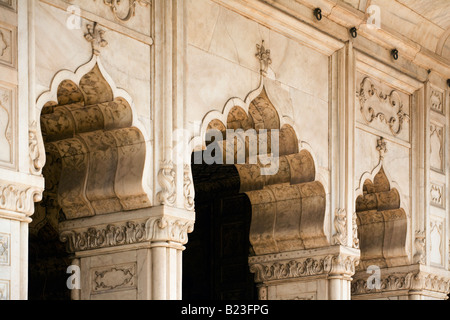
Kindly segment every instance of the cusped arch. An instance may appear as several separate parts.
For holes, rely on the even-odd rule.
[[[57,190],[57,200],[67,219],[73,219],[122,211],[134,210],[151,206],[151,191],[144,180],[149,168],[149,157],[146,151],[148,138],[144,129],[137,119],[131,97],[123,90],[117,88],[111,78],[104,70],[99,59],[95,55],[92,60],[74,73],[63,71],[56,75],[49,91],[41,95],[37,102],[38,113],[41,117],[38,125],[40,157],[39,162],[41,170],[45,162],[45,154],[61,159],[61,165],[59,183]]]
[[[229,100],[222,113],[213,111],[206,115],[201,126],[200,135],[191,141],[192,150],[208,152],[212,148],[217,148],[223,163],[230,165],[227,158],[227,148],[233,147],[233,164],[239,177],[240,187],[239,192],[247,194],[252,206],[252,219],[250,231],[250,241],[254,251],[257,255],[316,248],[330,245],[325,233],[326,192],[322,183],[317,180],[317,172],[314,158],[310,151],[302,147],[293,121],[287,117],[281,117],[279,111],[269,98],[263,84],[259,88],[249,94],[245,101],[235,98]],[[270,174],[264,174],[265,164],[258,158],[274,156],[278,169]],[[253,130],[258,139],[252,143],[257,145],[257,161],[252,162],[251,140],[246,133]],[[279,147],[277,153],[272,147],[271,134],[275,129],[278,134]],[[208,144],[209,131],[215,131],[224,139],[214,139],[214,143]],[[239,162],[238,152],[244,148],[246,152],[245,162]],[[244,138],[240,141],[233,132],[228,130],[241,130]],[[260,147],[267,143],[267,148]]]
[[[397,187],[392,187],[389,178],[383,166],[382,161],[371,174],[366,173],[361,179],[361,185],[357,192],[356,209],[359,242],[361,253],[361,262],[359,267],[364,269],[372,265],[376,265],[380,267],[390,267],[399,266],[407,264],[409,259],[407,246],[408,224],[408,216],[401,199],[401,194]]]

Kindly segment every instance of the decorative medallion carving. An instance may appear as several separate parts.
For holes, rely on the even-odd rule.
[[[430,204],[441,208],[445,208],[445,186],[441,184],[433,183],[432,181],[430,189]]]
[[[11,235],[7,234],[0,233],[0,266],[8,266],[10,263],[10,236]]]
[[[186,210],[193,211],[195,208],[195,190],[194,185],[191,178],[191,169],[190,165],[185,165],[184,168],[184,184],[183,188],[184,192],[184,205]]]
[[[436,124],[430,124],[430,168],[438,172],[443,173],[444,171],[444,131],[443,127]]]
[[[334,225],[336,230],[336,234],[334,235],[333,236],[333,244],[336,245],[341,245],[346,246],[347,244],[347,238],[348,234],[347,227],[347,213],[345,209],[337,209],[336,212],[334,221]]]
[[[157,195],[157,199],[161,204],[166,205],[173,206],[176,201],[176,185],[175,181],[176,175],[172,161],[162,161],[161,166],[157,178],[160,185],[162,189]]]
[[[269,49],[266,49],[264,44],[264,40],[262,40],[262,44],[261,45],[257,44],[256,47],[257,47],[257,51],[256,56],[260,62],[260,71],[263,76],[266,76],[269,67],[272,62],[271,57],[270,58],[271,53]]]
[[[100,48],[107,47],[108,43],[104,38],[105,31],[97,27],[97,22],[94,22],[93,25],[88,24],[86,27],[87,27],[87,32],[85,35],[85,39],[89,42],[91,43],[94,56],[95,55],[100,55]]]
[[[415,234],[415,246],[416,252],[414,256],[414,261],[415,263],[424,264],[426,263],[426,238],[425,231],[417,230]]]
[[[136,288],[136,264],[127,264],[125,265],[115,266],[107,268],[98,269],[92,271],[92,293],[101,293],[109,291],[116,291],[118,290]]]
[[[360,110],[367,123],[371,123],[376,119],[388,126],[390,132],[395,136],[399,135],[403,128],[404,123],[409,122],[410,117],[404,110],[404,105],[398,92],[394,90],[387,94],[384,93],[374,85],[370,78],[367,77],[361,82],[359,92],[357,92],[360,104]]]

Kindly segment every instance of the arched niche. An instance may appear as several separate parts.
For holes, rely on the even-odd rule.
[[[356,200],[356,211],[359,242],[361,253],[361,259],[359,268],[363,270],[374,264],[380,268],[400,266],[408,264],[409,260],[407,244],[408,228],[408,217],[403,205],[400,192],[397,188],[392,188],[388,177],[381,162],[378,167],[373,171],[377,174],[363,176],[359,195]]]
[[[37,158],[36,173],[40,173],[47,159],[49,164],[57,164],[56,186],[52,186],[58,204],[64,212],[65,219],[74,219],[150,207],[151,203],[151,191],[144,178],[149,170],[149,154],[147,150],[148,137],[146,131],[137,119],[132,99],[124,90],[117,88],[111,78],[104,69],[99,58],[94,55],[91,61],[81,67],[74,73],[67,71],[61,71],[54,78],[50,90],[40,96],[37,102],[37,114],[41,115],[38,125],[38,145],[41,157]]]
[[[236,98],[229,100],[221,114],[215,110],[204,117],[199,136],[190,141],[195,152],[206,154],[214,147],[216,160],[222,158],[222,164],[215,164],[204,170],[213,172],[219,179],[207,178],[212,182],[218,184],[231,184],[235,189],[237,181],[239,193],[245,193],[251,202],[252,214],[250,232],[250,241],[254,254],[258,255],[322,247],[330,245],[325,233],[326,192],[322,183],[317,180],[317,172],[314,158],[310,151],[300,147],[297,131],[291,118],[280,116],[280,112],[272,102],[262,80],[259,88],[249,94],[244,101]],[[262,174],[265,165],[260,159],[272,156],[274,152],[272,144],[273,132],[278,135],[279,147],[274,159],[278,162],[278,169],[272,174]],[[257,138],[252,141],[247,135],[240,139],[228,130],[241,130],[245,133],[251,131],[256,132]],[[244,157],[238,157],[239,152],[245,152],[245,161],[238,162]],[[195,175],[203,175],[199,170],[194,170],[194,183],[197,179]],[[234,159],[234,164],[228,165],[230,157]],[[215,139],[209,139],[212,131]],[[253,157],[256,153],[257,162]]]

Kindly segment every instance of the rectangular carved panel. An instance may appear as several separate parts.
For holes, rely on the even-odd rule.
[[[10,235],[6,234],[0,233],[0,266],[10,265]]]
[[[431,123],[430,126],[430,165],[431,169],[440,173],[444,173],[444,169],[445,159],[444,150],[445,142],[444,127],[437,124]]]
[[[443,220],[435,217],[430,219],[430,239],[431,237],[430,255],[431,263],[441,266],[443,263],[443,258],[445,255],[443,251],[444,249],[443,240],[444,242],[444,225]]]
[[[6,24],[0,23],[0,65],[5,65],[9,67],[14,67],[15,69],[16,63],[17,50],[16,47],[16,28],[12,26]]]
[[[16,11],[17,7],[17,0],[0,0],[0,6],[3,7],[7,8],[11,10]]]
[[[356,118],[358,122],[376,130],[383,134],[387,134],[392,136],[409,142],[410,138],[410,99],[407,94],[375,79],[357,72],[356,109]]]
[[[445,208],[445,186],[437,183],[431,183],[430,194],[430,201],[431,205],[436,206],[441,208]]]
[[[10,288],[9,281],[5,280],[0,280],[0,301],[3,300],[10,300]]]
[[[12,167],[14,163],[15,145],[15,131],[16,121],[15,116],[16,92],[15,88],[11,86],[4,84],[0,83],[0,166],[7,167]]]
[[[432,110],[441,114],[445,114],[444,101],[444,92],[441,90],[431,86],[430,102],[431,110]]]
[[[91,270],[92,289],[91,290],[93,294],[96,294],[109,292],[123,290],[136,288],[137,284],[136,269],[136,264],[134,263],[99,268]]]

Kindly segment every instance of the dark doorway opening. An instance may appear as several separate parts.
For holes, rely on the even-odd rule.
[[[234,165],[198,165],[192,164],[192,171],[196,195],[195,200],[196,221],[194,231],[190,236],[183,257],[183,299],[188,300],[257,300],[257,292],[254,280],[254,275],[249,272],[248,257],[252,255],[249,237],[252,207],[246,194],[239,194],[240,184],[238,173]]]

